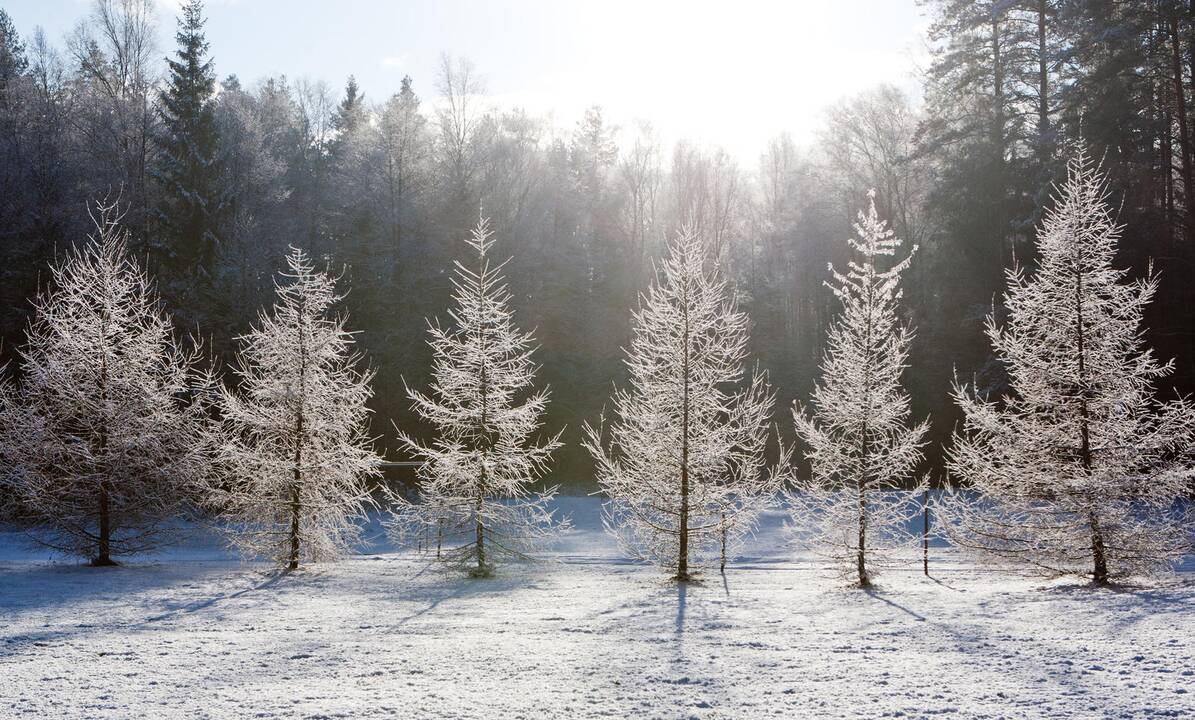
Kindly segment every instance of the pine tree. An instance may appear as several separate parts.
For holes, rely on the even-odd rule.
[[[344,296],[336,293],[334,278],[316,269],[304,251],[294,248],[287,258],[288,271],[277,286],[278,298],[271,313],[262,312],[258,326],[240,339],[242,346],[239,358],[240,392],[222,392],[225,441],[222,456],[232,478],[214,488],[209,501],[229,519],[233,542],[246,554],[268,557],[292,570],[303,560],[318,561],[339,557],[360,538],[357,521],[372,502],[370,480],[378,476],[378,458],[367,433],[372,373],[359,371],[360,356],[351,352],[353,339],[342,318],[329,313]]]
[[[27,71],[28,65],[25,46],[19,35],[11,18],[6,11],[0,8],[0,100],[5,99],[8,93],[10,83]]]
[[[183,350],[173,336],[171,319],[162,312],[149,279],[126,252],[127,235],[113,207],[101,206],[96,220],[97,232],[52,269],[52,285],[35,303],[36,316],[29,326],[26,346],[21,350],[23,381],[18,392],[6,390],[0,413],[0,451],[9,472],[0,494],[8,495],[17,520],[28,527],[37,542],[64,553],[89,557],[94,565],[114,565],[114,556],[151,550],[173,539],[167,520],[183,515],[189,500],[195,498],[211,467],[212,454],[205,420],[212,378],[197,371],[197,354]]]
[[[501,273],[506,263],[490,264],[494,241],[486,217],[481,218],[466,243],[477,259],[473,267],[455,263],[453,325],[446,328],[434,323],[430,328],[434,363],[431,395],[408,389],[415,412],[438,428],[434,442],[427,446],[399,430],[400,444],[426,463],[419,469],[420,498],[414,506],[398,498],[394,528],[401,537],[420,536],[426,528],[437,534],[437,545],[446,542],[451,546],[441,559],[468,569],[473,576],[488,576],[501,558],[523,558],[565,524],[556,520],[548,506],[556,492],[555,486],[536,494],[531,487],[546,474],[551,453],[560,447],[559,433],[538,443],[532,438],[540,429],[549,391],[532,391],[537,366],[532,362],[533,336],[514,327],[511,295]]]
[[[215,74],[212,61],[206,58],[208,45],[203,32],[202,0],[190,0],[183,6],[176,36],[178,47],[175,59],[167,59],[169,74],[166,87],[160,98],[163,127],[159,137],[161,152],[158,175],[164,189],[161,216],[170,243],[162,264],[170,270],[170,289],[177,303],[193,303],[207,276],[212,273],[218,247],[218,224],[222,207],[217,160],[217,129],[212,101],[215,89]]]
[[[811,549],[833,559],[862,587],[870,586],[872,574],[868,569],[884,551],[912,538],[905,532],[906,521],[919,510],[918,499],[924,487],[906,488],[905,484],[919,460],[928,422],[909,427],[909,397],[901,385],[913,332],[899,323],[897,314],[902,295],[898,282],[916,250],[884,271],[877,267],[877,258],[896,256],[902,243],[877,215],[874,190],[869,192],[869,211],[859,213],[855,236],[847,239],[854,256],[844,274],[829,267],[837,285],[828,285],[842,304],[842,311],[830,332],[822,368],[823,380],[812,393],[813,414],[796,404],[793,411],[797,434],[808,446],[807,456],[813,475],[791,496],[795,530]]]
[[[1142,343],[1142,314],[1158,287],[1156,275],[1129,283],[1126,271],[1113,267],[1122,228],[1112,216],[1102,170],[1080,148],[1068,162],[1068,173],[1038,231],[1039,269],[1030,277],[1018,268],[1008,272],[1007,326],[989,316],[986,332],[1010,376],[1011,392],[998,400],[982,399],[958,384],[954,395],[966,418],[947,460],[950,471],[980,496],[973,502],[958,494],[940,505],[953,541],[992,557],[1055,573],[1089,573],[1098,585],[1117,577],[1157,571],[1191,550],[1190,515],[1177,507],[1189,492],[1192,469],[1188,453],[1195,436],[1195,411],[1184,398],[1164,403],[1155,400],[1154,382],[1171,371],[1171,363],[1161,364]]]
[[[332,119],[332,128],[340,137],[351,136],[359,127],[368,122],[368,113],[364,96],[354,76],[350,75],[346,83],[344,96],[337,108]]]
[[[625,360],[631,386],[615,392],[613,400],[616,419],[606,440],[603,425],[586,425],[584,445],[594,457],[599,485],[609,499],[603,508],[606,526],[632,555],[674,569],[677,581],[689,580],[692,568],[726,555],[727,540],[750,532],[759,512],[772,500],[784,479],[778,468],[787,466],[787,453],[782,450],[782,464],[765,470],[764,452],[774,396],[763,373],[756,372],[746,381],[743,365],[747,357],[748,320],[729,293],[719,270],[705,270],[705,244],[688,228],[675,237],[653,283],[633,315],[634,335]]]

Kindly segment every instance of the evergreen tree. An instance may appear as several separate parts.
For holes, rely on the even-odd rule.
[[[206,57],[208,45],[203,32],[202,0],[189,0],[182,8],[182,14],[178,22],[176,58],[168,59],[169,77],[160,101],[163,126],[159,138],[161,153],[158,176],[164,187],[161,216],[169,242],[162,264],[168,271],[167,287],[177,304],[189,307],[209,281],[218,248],[218,225],[222,204],[217,163],[217,130],[212,101],[215,88],[215,75],[212,61]]]
[[[555,496],[555,487],[536,494],[531,486],[546,473],[551,453],[560,446],[559,433],[538,444],[532,438],[540,429],[548,395],[547,390],[532,391],[536,367],[531,358],[533,337],[514,327],[511,295],[502,276],[503,263],[491,265],[492,236],[486,218],[481,218],[467,242],[477,261],[471,269],[458,261],[454,281],[456,307],[449,313],[456,324],[449,328],[431,326],[434,361],[432,395],[409,391],[416,412],[440,431],[431,445],[424,445],[400,430],[399,439],[405,448],[425,462],[418,473],[421,482],[419,504],[412,505],[396,497],[398,505],[395,528],[400,537],[420,536],[429,529],[452,546],[442,559],[467,568],[473,576],[488,576],[499,558],[524,557],[549,534],[560,528],[547,504]]]
[[[979,397],[960,385],[954,394],[966,417],[949,456],[949,470],[980,495],[974,502],[960,495],[941,505],[954,542],[978,550],[985,556],[1059,573],[1089,573],[1096,583],[1156,570],[1176,561],[1191,548],[1190,517],[1179,506],[1188,493],[1193,472],[1189,454],[1195,435],[1195,410],[1184,398],[1163,404],[1155,399],[1154,382],[1169,373],[1173,365],[1158,362],[1142,340],[1142,313],[1158,288],[1155,276],[1127,283],[1126,272],[1113,266],[1121,229],[1112,216],[1104,176],[1082,149],[1068,163],[1068,176],[1038,232],[1039,267],[1032,277],[1015,268],[1008,273],[1007,326],[989,316],[986,333],[1009,373],[1012,391],[997,401]]]
[[[379,474],[368,426],[371,373],[358,371],[360,357],[350,351],[354,340],[343,319],[329,314],[343,296],[336,293],[334,278],[317,270],[304,252],[296,248],[287,257],[288,271],[277,287],[278,298],[272,313],[261,313],[258,326],[243,337],[238,369],[241,392],[224,391],[222,407],[225,424],[223,457],[232,478],[212,490],[210,500],[230,521],[233,543],[247,554],[267,557],[292,570],[303,560],[329,560],[343,554],[360,536],[356,521],[371,502],[369,480]]]
[[[332,129],[342,137],[350,136],[359,128],[368,121],[368,113],[364,97],[354,76],[350,75],[346,83],[344,96],[337,108],[332,119]]]
[[[6,11],[0,8],[0,101],[6,94],[10,83],[25,72],[28,66],[28,62],[25,50],[25,46],[19,35],[11,18]]]
[[[673,569],[677,581],[689,581],[692,569],[719,557],[724,565],[728,542],[750,531],[760,511],[771,502],[784,477],[774,469],[766,471],[764,453],[774,396],[763,373],[756,372],[746,381],[744,369],[749,338],[747,315],[739,310],[719,270],[707,270],[705,244],[688,228],[673,239],[659,273],[634,314],[634,336],[625,360],[630,377],[629,388],[617,391],[613,399],[617,421],[612,423],[608,443],[602,425],[585,427],[584,445],[595,459],[598,483],[610,500],[603,506],[606,526],[632,555]],[[787,464],[787,453],[782,451],[780,468]]]
[[[28,330],[28,342],[21,352],[23,376],[19,394],[0,397],[0,454],[10,474],[0,491],[13,505],[17,519],[30,526],[37,542],[64,553],[89,557],[94,565],[113,565],[114,556],[152,550],[172,538],[168,520],[181,515],[189,498],[196,498],[211,468],[212,448],[205,418],[211,378],[196,372],[197,354],[184,351],[174,337],[170,318],[162,312],[148,277],[126,253],[127,232],[119,226],[113,206],[100,207],[96,232],[52,270],[52,287],[35,302],[36,316]]]
[[[868,212],[860,212],[855,233],[848,241],[855,254],[844,274],[831,268],[837,286],[830,286],[842,304],[841,314],[829,333],[822,383],[813,391],[813,416],[794,406],[797,435],[806,442],[813,476],[792,495],[796,529],[813,550],[833,558],[862,588],[872,584],[868,560],[905,538],[904,526],[910,515],[918,510],[919,487],[911,489],[902,486],[922,456],[921,445],[929,424],[908,425],[909,397],[901,385],[913,332],[899,324],[897,312],[902,295],[898,281],[911,262],[912,254],[881,271],[876,259],[894,256],[902,244],[878,217],[874,192],[870,191]]]

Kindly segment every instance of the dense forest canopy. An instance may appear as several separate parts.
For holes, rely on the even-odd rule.
[[[596,105],[571,128],[487,97],[483,67],[445,54],[435,77],[407,77],[386,97],[365,97],[354,78],[316,80],[278,76],[247,83],[212,59],[201,2],[184,3],[171,47],[157,47],[158,24],[176,22],[151,0],[96,0],[67,38],[17,32],[19,19],[0,9],[0,363],[24,343],[36,293],[49,282],[48,263],[87,237],[89,202],[119,201],[132,250],[147,265],[179,330],[199,333],[217,366],[227,368],[237,344],[272,296],[289,245],[300,246],[352,287],[341,308],[375,372],[372,429],[389,459],[402,459],[390,420],[416,437],[426,435],[403,387],[427,387],[433,366],[425,318],[446,316],[452,264],[470,252],[465,240],[483,208],[502,254],[514,257],[505,270],[521,326],[536,329],[541,380],[553,389],[544,426],[566,428],[552,480],[574,488],[593,487],[593,462],[579,444],[582,424],[598,417],[615,383],[624,383],[623,347],[631,340],[631,314],[670,238],[685,224],[704,237],[751,321],[750,348],[778,391],[778,409],[809,397],[838,302],[826,287],[828,262],[842,268],[852,222],[873,188],[878,214],[917,254],[904,278],[906,319],[916,328],[905,378],[914,419],[931,418],[926,470],[941,473],[941,446],[960,417],[949,394],[956,373],[985,393],[1003,388],[1005,374],[984,337],[984,317],[1001,299],[1006,271],[1018,263],[1032,271],[1035,234],[1071,147],[1082,139],[1102,162],[1124,230],[1117,263],[1139,278],[1152,262],[1161,275],[1157,300],[1147,311],[1148,342],[1177,363],[1162,392],[1195,390],[1192,262],[1195,258],[1195,130],[1190,108],[1195,67],[1195,0],[924,0],[929,54],[919,98],[881,84],[826,109],[822,128],[810,144],[779,134],[751,164],[718,147],[683,141],[666,144],[648,121],[618,129]],[[786,411],[775,413],[783,434],[792,437]]]

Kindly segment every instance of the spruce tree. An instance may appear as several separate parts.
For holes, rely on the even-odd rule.
[[[217,248],[218,217],[221,206],[217,162],[217,128],[212,100],[215,88],[215,74],[204,32],[201,0],[190,0],[182,8],[176,40],[178,45],[175,58],[168,58],[169,78],[160,100],[163,129],[159,137],[161,156],[158,175],[164,191],[160,215],[168,242],[162,263],[168,274],[167,288],[177,303],[191,302],[212,272]]]

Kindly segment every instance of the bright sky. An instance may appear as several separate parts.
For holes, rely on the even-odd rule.
[[[571,124],[588,105],[601,104],[614,122],[628,127],[636,117],[651,120],[667,141],[682,137],[723,146],[742,159],[753,162],[769,138],[786,130],[799,141],[809,141],[826,105],[882,81],[894,83],[916,95],[925,21],[913,0],[725,0],[716,3],[693,0],[406,0],[207,0],[207,32],[219,76],[235,73],[247,84],[273,74],[326,80],[339,92],[347,75],[354,74],[370,99],[380,100],[397,90],[403,74],[410,74],[424,99],[433,98],[435,72],[441,52],[471,57],[497,103],[520,105],[537,114],[553,110],[557,123]],[[3,5],[24,35],[40,24],[57,44],[90,6],[90,0],[4,0]],[[173,50],[174,13],[180,0],[158,0],[162,54]]]

